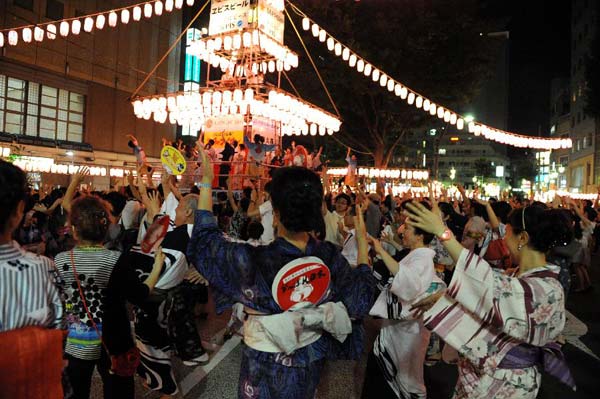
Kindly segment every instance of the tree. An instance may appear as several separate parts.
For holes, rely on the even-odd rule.
[[[422,93],[436,103],[459,110],[476,95],[481,82],[490,74],[497,41],[486,40],[480,33],[494,30],[498,27],[479,15],[479,2],[475,0],[455,0],[451,4],[439,1],[417,2],[413,0],[375,0],[364,2],[349,0],[326,2],[319,0],[297,0],[296,4],[309,16],[342,42],[374,65],[409,87]],[[384,167],[389,164],[407,131],[426,126],[434,118],[406,103],[376,83],[349,67],[345,61],[328,52],[326,46],[306,32],[301,34],[339,109],[343,122],[342,128],[336,137],[341,141],[363,152],[373,159],[375,166]],[[286,43],[300,55],[300,67],[288,73],[302,97],[322,106],[329,103],[291,26],[287,21]],[[295,25],[301,30],[300,16],[291,12]]]
[[[476,175],[477,176],[479,176],[483,178],[489,177],[493,174],[493,169],[489,161],[484,158],[481,158],[474,161],[474,167]]]

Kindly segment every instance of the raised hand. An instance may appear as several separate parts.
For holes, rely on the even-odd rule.
[[[148,194],[148,200],[146,204],[147,212],[147,218],[150,223],[154,218],[160,211],[161,206],[160,195],[156,190]]]
[[[207,182],[208,183],[212,182],[214,173],[213,171],[213,167],[206,152],[202,148],[199,152],[201,157],[203,182]]]
[[[440,216],[424,207],[424,206],[417,202],[408,203],[405,213],[409,218],[405,222],[412,226],[420,228],[424,231],[434,234],[438,236],[442,234],[446,228]]]
[[[73,178],[72,182],[76,182],[77,185],[81,184],[85,177],[90,175],[90,170],[88,166],[80,166],[78,170],[73,176]]]
[[[127,179],[129,187],[134,185],[134,180],[133,173],[130,171],[128,171],[127,174]]]
[[[358,250],[358,264],[368,264],[368,237],[366,229],[366,225],[364,219],[362,206],[360,204],[356,204],[356,216],[353,216],[354,220]]]

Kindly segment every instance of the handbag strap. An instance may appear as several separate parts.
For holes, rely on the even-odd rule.
[[[73,269],[74,277],[78,287],[79,293],[82,303],[87,315],[91,322],[93,327],[98,335],[104,348],[110,357],[110,353],[103,339],[103,337],[98,328],[89,310],[85,298],[78,276],[74,259],[74,252],[72,248],[70,252],[70,256],[71,264]]]

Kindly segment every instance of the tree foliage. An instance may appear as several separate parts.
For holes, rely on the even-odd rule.
[[[494,171],[489,161],[484,158],[481,158],[474,161],[474,167],[476,176],[483,177],[481,178],[486,178],[491,177]]]
[[[490,75],[496,52],[497,42],[479,34],[497,29],[499,21],[493,23],[480,15],[479,0],[456,0],[451,2],[402,0],[374,0],[359,2],[352,0],[333,1],[311,0],[295,0],[294,4],[340,41],[385,73],[435,102],[459,111],[476,95],[482,81]],[[344,60],[328,52],[326,45],[301,29],[301,17],[291,10],[290,14],[332,95],[343,120],[342,130],[335,136],[342,142],[370,156],[376,166],[388,166],[406,131],[425,126],[432,121],[432,117],[403,101],[348,65]],[[301,96],[333,112],[328,100],[290,23],[286,20],[286,44],[300,54],[300,68],[287,73]],[[291,90],[291,86],[284,81],[283,85]]]

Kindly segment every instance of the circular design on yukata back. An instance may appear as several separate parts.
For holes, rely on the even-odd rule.
[[[331,281],[331,274],[329,269],[319,257],[308,256],[296,259],[288,263],[281,268],[274,279],[272,286],[272,294],[275,300],[282,310],[287,310],[299,303],[304,302],[309,302],[315,305],[319,304],[328,293]]]

